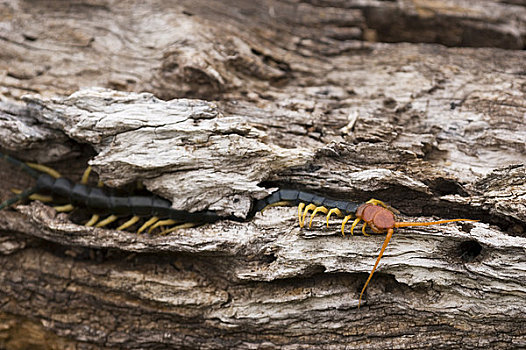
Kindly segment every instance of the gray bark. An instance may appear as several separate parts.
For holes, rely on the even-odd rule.
[[[526,348],[525,312],[526,308],[526,149],[525,6],[519,1],[473,3],[454,0],[446,4],[432,1],[207,2],[183,1],[171,6],[162,2],[52,2],[30,3],[13,1],[0,5],[8,20],[2,22],[0,64],[0,148],[18,158],[46,163],[77,182],[85,166],[90,163],[107,186],[116,187],[142,182],[148,190],[172,201],[174,208],[191,211],[209,209],[246,219],[243,223],[225,220],[160,236],[81,226],[70,216],[34,200],[0,212],[0,348],[21,349],[37,345],[43,348],[366,348]],[[399,221],[422,221],[464,217],[481,221],[397,230],[368,288],[365,301],[358,310],[358,295],[375,261],[384,235],[341,237],[339,220],[325,228],[323,216],[315,217],[312,229],[299,229],[296,208],[277,207],[247,218],[251,203],[277,187],[292,187],[358,203],[376,197],[400,210]],[[0,200],[11,197],[10,188],[29,188],[34,181],[4,162],[0,163]]]

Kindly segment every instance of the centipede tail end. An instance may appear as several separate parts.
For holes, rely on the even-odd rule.
[[[21,161],[6,154],[0,152],[0,158],[4,159],[8,162],[14,165],[22,170],[34,178],[38,178],[40,174],[39,172],[32,168],[22,161]]]
[[[28,198],[38,190],[37,186],[32,188],[27,190],[20,193],[14,197],[11,198],[5,201],[0,204],[0,210],[1,210],[14,204],[21,200]]]

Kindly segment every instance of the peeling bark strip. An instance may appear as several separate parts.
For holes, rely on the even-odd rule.
[[[524,39],[525,7],[520,1],[325,1],[292,3],[280,1],[180,1],[175,4],[153,1],[11,2],[1,3],[0,64],[0,149],[25,160],[44,162],[77,181],[89,161],[108,185],[119,186],[142,179],[147,188],[185,210],[211,209],[244,216],[251,198],[263,198],[272,187],[291,187],[338,199],[362,202],[374,196],[401,210],[400,221],[418,221],[468,217],[482,222],[397,230],[366,293],[365,302],[357,312],[359,294],[385,237],[341,237],[336,219],[326,228],[323,218],[315,218],[312,230],[297,227],[297,208],[271,208],[248,222],[223,221],[158,237],[81,226],[38,201],[0,212],[0,348],[90,349],[107,348],[354,348],[505,349],[526,347],[526,249],[526,95]],[[11,196],[10,188],[28,189],[33,180],[0,163],[0,201]],[[428,42],[488,48],[448,48],[438,45],[372,43],[376,41]]]

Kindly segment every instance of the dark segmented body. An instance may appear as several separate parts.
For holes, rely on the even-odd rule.
[[[231,216],[225,217],[211,211],[188,212],[171,208],[171,202],[155,195],[143,196],[134,195],[130,196],[122,196],[116,195],[102,188],[75,183],[64,177],[55,178],[32,168],[22,161],[0,152],[0,157],[37,179],[35,187],[3,203],[0,208],[8,206],[21,199],[26,198],[33,193],[49,194],[75,206],[83,207],[96,214],[110,214],[124,216],[131,215],[143,217],[155,216],[161,219],[171,219],[178,222],[207,223],[213,222],[223,219],[242,221],[239,217]],[[255,201],[252,209],[247,218],[248,219],[254,216],[256,212],[260,211],[269,205],[280,202],[286,202],[294,207],[300,203],[312,204],[329,208],[337,208],[345,215],[353,215],[359,207],[359,203],[331,199],[302,191],[290,189],[281,189],[260,200]]]
[[[73,205],[87,208],[97,214],[103,214],[147,216],[154,216],[165,219],[197,223],[205,223],[212,222],[225,218],[212,211],[189,212],[178,210],[171,208],[171,202],[155,195],[147,196],[120,196],[112,194],[101,188],[75,183],[66,178],[54,178],[47,174],[42,174],[37,178],[36,188],[38,193],[49,194],[62,198]]]
[[[256,202],[254,206],[254,212],[260,211],[267,206],[276,203],[284,201],[289,202],[293,207],[300,203],[304,203],[308,204],[311,203],[317,206],[323,206],[327,208],[337,208],[345,215],[353,215],[361,204],[362,203],[351,202],[347,201],[335,200],[306,192],[297,190],[287,189],[281,189]]]
[[[37,193],[48,194],[61,198],[75,206],[84,207],[95,213],[101,214],[128,215],[134,215],[143,217],[152,216],[179,221],[198,223],[209,223],[224,219],[240,220],[238,218],[221,216],[212,211],[188,212],[171,208],[171,202],[155,195],[147,196],[118,196],[101,188],[75,183],[64,177],[54,178],[47,174],[39,174],[35,188]],[[328,208],[337,208],[345,215],[350,215],[355,213],[360,204],[358,203],[331,199],[302,191],[287,189],[281,189],[268,196],[255,202],[249,218],[267,206],[279,202],[286,201],[294,207],[300,203],[312,203],[318,206],[324,206]]]

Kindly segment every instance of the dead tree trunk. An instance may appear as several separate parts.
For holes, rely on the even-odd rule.
[[[206,209],[248,220],[241,222],[227,220],[158,236],[82,226],[81,220],[37,201],[23,203],[0,212],[0,347],[9,349],[140,348],[359,348],[502,349],[526,347],[526,164],[526,55],[524,51],[526,8],[523,1],[448,2],[424,1],[181,1],[174,5],[159,1],[72,1],[27,2],[14,0],[1,4],[0,55],[0,149],[23,160],[46,163],[76,182],[89,162],[107,187],[121,187],[140,181],[150,191],[172,201],[174,208],[189,211]],[[247,218],[252,202],[279,187],[297,188],[330,197],[359,202],[376,197],[399,209],[402,221],[466,217],[480,222],[397,230],[368,289],[365,302],[358,310],[358,295],[374,263],[384,236],[340,236],[338,220],[327,228],[321,215],[310,230],[297,227],[297,208],[277,207]],[[34,181],[4,162],[0,163],[0,200],[11,197],[10,188],[28,189]]]

